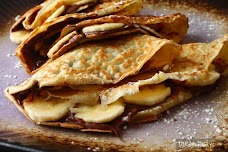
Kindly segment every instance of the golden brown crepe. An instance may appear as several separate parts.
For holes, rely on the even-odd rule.
[[[53,61],[45,65],[30,78],[19,86],[13,86],[6,89],[5,94],[18,108],[25,116],[35,123],[45,125],[79,129],[83,131],[108,132],[120,135],[119,127],[126,123],[151,121],[158,119],[163,112],[170,108],[187,100],[195,95],[210,90],[218,80],[228,75],[228,34],[223,37],[208,44],[202,43],[197,43],[182,45],[177,44],[171,40],[162,39],[147,35],[135,34],[113,40],[108,40],[100,42],[90,42],[75,48]]]
[[[134,33],[141,33],[150,35],[154,35],[158,37],[169,39],[179,42],[182,40],[187,32],[188,26],[188,20],[186,16],[180,13],[171,15],[156,17],[158,16],[137,16],[131,17],[116,15],[111,15],[95,19],[91,19],[82,21],[76,24],[69,25],[63,16],[56,19],[54,23],[47,23],[34,30],[31,34],[23,43],[18,46],[16,53],[28,73],[34,73],[34,71],[48,61],[57,58],[70,50],[74,47],[85,42],[97,40],[101,39],[105,39],[122,35],[128,35]],[[60,32],[63,26],[64,24],[65,26],[60,34]],[[77,21],[80,17],[78,15]],[[62,19],[65,20],[63,23]]]
[[[46,22],[51,22],[60,16],[65,16],[66,20],[70,22],[69,20],[79,18],[79,21],[82,17],[87,18],[93,18],[97,17],[111,14],[128,15],[132,15],[138,13],[142,9],[143,1],[141,0],[121,0],[109,1],[87,0],[47,0],[42,3],[29,10],[18,20],[16,22],[11,28],[10,37],[12,41],[19,44],[25,40],[33,30],[41,25]],[[72,17],[71,14],[75,14]]]

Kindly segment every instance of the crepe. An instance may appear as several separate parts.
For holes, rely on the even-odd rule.
[[[33,73],[41,66],[49,60],[53,60],[72,49],[74,47],[78,45],[89,41],[93,41],[101,39],[106,39],[123,35],[128,35],[134,33],[139,33],[151,35],[158,37],[169,39],[179,42],[182,40],[187,32],[188,26],[188,18],[182,14],[178,13],[165,16],[137,16],[131,17],[116,15],[111,15],[94,19],[84,20],[75,24],[70,24],[63,18],[64,22],[60,21],[59,22],[60,18],[56,19],[54,23],[50,23],[44,24],[38,28],[34,30],[28,38],[21,44],[17,47],[16,54],[17,56],[28,73]],[[67,25],[61,30],[62,25]],[[57,39],[55,35],[60,35]],[[175,28],[178,26],[180,28]]]
[[[228,34],[223,37],[208,44],[202,43],[197,43],[180,45],[171,40],[162,39],[147,35],[135,34],[124,37],[119,37],[115,40],[108,40],[100,42],[91,42],[75,48],[53,61],[45,65],[25,82],[18,86],[13,86],[6,89],[5,94],[18,108],[28,119],[37,124],[78,129],[84,131],[106,132],[113,133],[120,136],[120,126],[127,123],[139,123],[149,121],[157,120],[164,111],[185,101],[202,92],[210,91],[220,79],[228,76]]]
[[[40,4],[34,7],[29,10],[15,22],[11,29],[10,34],[10,39],[14,42],[19,44],[25,40],[33,30],[41,25],[46,22],[51,22],[60,16],[66,16],[68,21],[73,19],[77,20],[76,18],[82,19],[83,18],[93,18],[97,17],[111,14],[128,15],[132,15],[138,13],[142,8],[143,3],[142,0],[120,0],[108,1],[88,0],[47,0]]]

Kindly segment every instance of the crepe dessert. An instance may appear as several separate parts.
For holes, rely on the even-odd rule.
[[[120,135],[120,127],[125,124],[134,123],[139,123],[156,120],[160,118],[162,113],[171,108],[201,93],[211,91],[219,81],[228,75],[228,35],[209,43],[196,43],[180,45],[171,40],[158,38],[145,34],[133,34],[111,40],[112,39],[86,43],[72,49],[58,58],[43,66],[27,80],[20,85],[10,87],[5,90],[5,94],[17,107],[26,117],[36,124],[77,129],[83,131],[106,132]]]
[[[183,39],[187,32],[188,28],[188,18],[182,14],[178,13],[164,16],[135,16],[131,17],[120,15],[110,15],[94,19],[83,20],[80,22],[76,22],[76,24],[68,24],[64,17],[60,18],[56,18],[53,22],[43,24],[43,25],[35,29],[26,40],[21,43],[17,48],[16,53],[17,56],[28,73],[33,73],[43,65],[44,63],[49,62],[57,58],[70,50],[76,46],[85,42],[111,38],[116,37],[122,35],[128,35],[134,33],[136,34],[139,33],[151,35],[162,38],[173,40],[179,42]]]
[[[83,18],[95,18],[101,16],[112,14],[125,15],[132,15],[137,13],[141,11],[143,3],[143,0],[108,0],[110,1],[104,0],[47,0],[40,4],[34,7],[29,10],[21,17],[20,17],[12,27],[10,33],[10,39],[14,42],[19,44],[25,40],[33,30],[40,26],[46,22],[51,22],[57,18],[64,15],[66,19],[69,23],[73,20],[79,20]]]

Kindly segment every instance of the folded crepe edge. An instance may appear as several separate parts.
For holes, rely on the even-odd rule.
[[[74,18],[74,14],[76,14],[76,16],[79,14],[86,17],[93,17],[107,15],[111,13],[123,15],[133,15],[141,11],[141,10],[143,6],[143,1],[141,0],[125,0],[124,2],[122,1],[115,2],[117,6],[113,5],[110,6],[115,6],[115,8],[109,9],[109,7],[105,7],[101,9],[98,8],[96,11],[96,9],[91,12],[87,13],[79,13],[69,14],[63,15],[65,16]],[[35,15],[39,14],[39,11],[46,7],[46,4],[49,4],[49,1],[44,1],[44,2],[30,9],[20,17],[20,19],[15,22],[12,26],[10,31],[10,37],[11,41],[16,43],[19,44],[26,40],[30,35],[35,28],[31,29],[32,25],[28,25],[28,27],[25,27],[24,22],[28,22],[33,14],[37,14]],[[54,21],[52,20],[48,21],[43,22],[45,23],[52,22]],[[18,28],[21,28],[22,25],[23,27],[22,29],[17,31]],[[104,3],[110,3],[105,1]],[[102,3],[97,5],[101,5],[102,7]],[[132,5],[134,7],[128,7]],[[37,16],[35,18],[37,21]],[[135,10],[135,6],[137,6],[136,8]],[[60,16],[58,17],[62,17],[64,16]],[[93,2],[96,3],[96,1]],[[43,23],[40,25],[41,26]]]
[[[104,133],[113,133],[120,137],[121,137],[121,134],[116,132],[116,131],[112,129],[108,130],[96,129],[87,129],[80,125],[75,123],[63,122],[36,122],[30,118],[26,111],[24,109],[18,102],[13,95],[9,93],[9,88],[6,88],[4,91],[5,96],[11,101],[24,116],[30,121],[35,124],[40,125],[51,126],[56,127],[60,127],[73,129],[77,129],[83,131],[99,132]]]
[[[91,128],[87,128],[82,125],[72,122],[71,122],[63,121],[65,122],[57,121],[37,122],[31,119],[27,113],[23,108],[17,101],[14,96],[8,92],[10,92],[8,88],[7,87],[4,91],[5,95],[18,109],[21,113],[25,115],[27,119],[31,121],[33,123],[39,125],[49,126],[67,128],[72,129],[76,129],[81,131],[90,132],[111,133],[112,133],[121,138],[122,138],[122,134],[119,127],[123,126],[125,123],[119,125],[117,124],[116,126],[114,125],[102,123],[97,127]],[[160,103],[145,110],[140,112],[137,112],[133,117],[128,123],[132,124],[133,123],[141,123],[151,121],[149,122],[158,120],[165,111],[184,102],[188,100],[192,97],[192,94],[187,90],[179,90],[176,94],[172,94],[161,103]],[[152,112],[154,114],[144,114],[148,112]],[[103,129],[104,126],[107,129]]]
[[[41,64],[42,67],[43,63],[39,62],[39,66],[37,66],[37,64],[30,61],[26,58],[30,57],[35,58],[32,56],[36,56],[35,51],[37,53],[32,46],[34,46],[32,42],[36,39],[37,39],[37,35],[41,35],[46,32],[47,32],[50,27],[51,26],[56,25],[52,23],[54,22],[48,22],[43,24],[43,25],[31,32],[30,36],[24,41],[16,48],[16,54],[23,66],[30,75],[34,74]],[[171,36],[177,32],[174,27],[181,22],[184,24],[188,24],[187,22],[188,19],[185,15],[177,13],[178,14],[173,14],[165,16],[161,16],[157,17],[154,16],[147,20],[143,19],[138,21],[140,23],[141,22],[148,23],[146,22],[151,22],[157,24],[156,22],[161,23],[175,24],[166,29],[164,35]],[[178,33],[178,36],[173,37],[178,41],[181,39],[182,41],[187,32],[188,26],[188,25],[187,26],[183,26],[181,32]],[[77,17],[80,21],[80,18],[88,18],[88,16],[80,14],[72,14],[68,15],[68,18],[76,19]],[[64,19],[65,15],[57,18],[55,20],[56,23],[61,23]],[[83,21],[78,25],[82,25],[87,23],[91,23],[89,18],[88,22],[87,20]],[[93,21],[99,21],[99,19],[108,18],[109,18],[109,16],[105,16],[97,19],[93,19]],[[58,55],[58,53],[56,53],[55,57],[50,59],[50,60],[54,60],[54,58],[58,58],[58,57],[62,55],[63,54]],[[44,64],[49,58],[47,57],[41,57],[41,55],[39,55],[42,59],[44,58],[45,59]],[[172,29],[172,33],[170,34],[168,29]],[[112,16],[116,16],[114,15],[110,15],[110,19],[112,20]],[[125,18],[129,18],[130,20],[130,17],[124,16],[122,17]],[[131,17],[136,19],[139,17]],[[68,47],[69,46],[64,44],[64,46]],[[134,23],[134,24],[138,24],[139,23]],[[75,39],[75,36],[72,38]],[[69,43],[72,41],[71,39]],[[146,15],[145,18],[147,18]]]
[[[4,90],[5,95],[14,103],[17,107],[27,118],[33,122],[29,117],[24,110],[16,100],[13,96],[12,94],[17,93],[18,89],[17,91],[14,87],[8,87],[8,88]],[[210,43],[211,45],[215,47],[214,45],[219,44],[219,48],[217,48],[221,50],[219,51],[220,53],[222,48],[223,50],[221,51],[227,51],[228,42],[228,35],[225,35],[223,38],[216,40]],[[59,122],[43,122],[45,123],[40,123],[40,124],[53,126],[57,126],[69,128],[81,129],[79,125],[76,125],[76,126],[72,124],[63,123]],[[32,79],[32,81],[31,79],[27,81],[31,81],[28,83],[28,82],[23,83],[22,88],[22,90],[26,90],[26,88],[28,88],[32,86],[37,83],[37,81]],[[217,54],[214,58],[218,58],[216,57],[221,56],[221,54]],[[227,53],[228,52],[223,52],[222,55]],[[102,132],[107,132],[107,130],[103,131],[99,131]],[[226,54],[225,59],[227,59],[227,55]],[[19,87],[19,91],[21,90]],[[99,130],[95,130],[93,131],[97,131]],[[228,75],[223,75],[226,76]],[[226,46],[225,44],[226,42]],[[224,47],[226,48],[223,48]]]

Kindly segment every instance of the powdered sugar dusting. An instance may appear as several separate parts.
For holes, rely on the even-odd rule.
[[[228,102],[227,101],[228,93],[227,88],[227,84],[222,87],[219,87],[211,93],[195,97],[186,103],[167,111],[165,115],[159,120],[151,123],[130,126],[124,131],[131,139],[133,143],[137,143],[143,137],[150,139],[149,143],[147,140],[143,140],[143,143],[147,143],[146,147],[152,147],[152,142],[154,146],[164,144],[164,139],[167,144],[174,144],[177,139],[186,139],[190,140],[199,139],[217,139],[224,140],[224,138],[228,139],[227,122],[223,124],[224,116],[224,111],[220,115],[221,107],[228,107],[223,104]],[[167,14],[180,12],[185,14],[189,19],[189,23],[190,27],[186,38],[183,43],[198,42],[209,42],[220,37],[224,35],[226,30],[227,21],[223,19],[219,19],[216,14],[209,12],[189,7],[175,7],[168,8],[167,5],[161,5],[164,3],[161,1],[156,1],[158,5],[154,6],[149,5],[143,10],[142,14],[166,15]],[[134,132],[134,130],[140,129],[141,127],[140,132]]]
[[[11,112],[12,120],[19,126],[21,130],[25,129],[29,134],[33,133],[32,129],[37,130],[40,135],[43,130],[47,136],[49,133],[51,137],[54,134],[59,137],[69,139],[71,146],[75,144],[74,140],[78,134],[83,136],[86,140],[102,143],[112,140],[116,146],[127,144],[138,145],[143,147],[147,151],[156,150],[161,148],[165,151],[170,151],[168,146],[171,145],[172,149],[175,149],[175,141],[178,139],[206,139],[210,138],[220,140],[228,140],[228,129],[226,120],[228,120],[227,106],[223,106],[227,103],[228,95],[227,84],[224,84],[211,93],[200,96],[191,100],[186,103],[169,110],[164,114],[160,120],[154,122],[142,124],[138,124],[123,126],[123,138],[126,142],[121,141],[118,139],[107,136],[103,134],[100,136],[92,134],[82,133],[83,134],[73,131],[62,131],[46,128],[42,130],[42,128],[32,126],[31,122],[23,122],[24,117],[15,112]],[[224,31],[227,31],[225,20],[220,18],[212,13],[189,7],[180,7],[176,6],[168,7],[165,5],[163,0],[157,0],[158,4],[145,7],[142,13],[146,14],[163,15],[173,13],[181,12],[185,14],[189,17],[189,22],[190,26],[189,31],[184,43],[195,42],[208,42],[217,38],[224,34]],[[7,35],[7,39],[0,41],[2,48],[1,57],[5,59],[0,61],[2,61],[2,69],[0,69],[0,80],[2,89],[10,85],[20,83],[29,76],[22,69],[21,65],[15,55],[15,47],[11,42],[9,46],[8,32]],[[97,145],[93,145],[87,149],[93,151],[104,151],[108,150]],[[7,109],[3,106],[9,106],[7,102],[0,102],[2,110]],[[0,118],[7,122],[9,117]],[[168,69],[165,65],[164,70]]]

